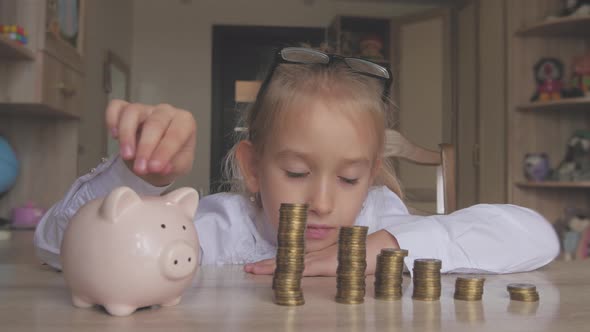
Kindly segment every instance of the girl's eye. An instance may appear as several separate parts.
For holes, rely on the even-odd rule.
[[[309,174],[307,173],[309,172],[298,173],[300,172],[295,172],[285,171],[288,177],[293,178],[302,178]]]
[[[348,184],[353,185],[358,183],[358,179],[353,179],[342,177],[340,177],[341,180]]]

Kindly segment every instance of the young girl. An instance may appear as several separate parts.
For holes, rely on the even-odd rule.
[[[344,58],[302,48],[285,48],[278,52],[271,70],[261,87],[256,102],[245,116],[246,136],[238,141],[227,158],[229,179],[235,192],[206,196],[201,200],[194,222],[201,245],[201,264],[243,264],[246,272],[257,274],[273,274],[280,203],[305,203],[309,205],[306,239],[305,275],[335,275],[337,266],[337,240],[339,226],[364,225],[370,227],[367,242],[367,273],[374,273],[376,256],[382,248],[399,247],[410,250],[405,262],[410,269],[415,258],[441,258],[443,272],[479,272],[504,273],[533,270],[549,263],[559,252],[558,240],[551,226],[542,216],[528,209],[512,205],[478,205],[447,215],[411,216],[401,199],[400,187],[388,162],[381,157],[390,106],[387,93],[391,80],[389,71],[378,65],[364,60]],[[160,195],[175,178],[188,172],[193,165],[196,125],[190,113],[168,105],[148,106],[116,100],[111,102],[106,111],[106,122],[113,136],[119,140],[121,155],[104,162],[92,172],[78,179],[63,199],[47,212],[36,231],[35,242],[39,258],[59,269],[59,249],[64,229],[75,212],[88,201],[104,196],[116,187],[126,185],[143,195]]]

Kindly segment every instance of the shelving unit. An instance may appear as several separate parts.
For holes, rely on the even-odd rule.
[[[62,40],[52,38],[47,31],[46,20],[49,10],[49,5],[55,3],[48,0],[31,1],[13,0],[0,0],[0,24],[20,24],[29,34],[29,43],[24,46],[0,36],[0,135],[6,139],[15,151],[20,164],[19,175],[14,186],[0,196],[0,217],[10,218],[12,208],[22,205],[30,201],[44,208],[48,208],[63,196],[67,189],[77,176],[79,118],[82,105],[83,74],[81,44],[84,8],[84,0],[79,1],[79,23],[78,38],[75,43],[77,47]]]
[[[545,20],[521,29],[516,32],[517,35],[521,37],[561,37],[586,38],[590,37],[590,17],[581,16],[583,17],[569,17],[550,19]]]
[[[590,98],[586,97],[582,98],[569,98],[555,101],[545,102],[535,102],[524,104],[518,105],[517,108],[518,111],[586,111],[590,112]]]
[[[557,0],[521,0],[506,2],[508,54],[507,82],[508,102],[508,199],[510,203],[521,205],[537,210],[549,220],[553,222],[562,216],[565,207],[578,207],[587,208],[590,204],[590,182],[562,182],[552,181],[530,182],[525,179],[523,172],[523,161],[526,153],[537,152],[545,152],[549,157],[551,167],[555,168],[565,156],[567,143],[572,134],[577,130],[590,128],[590,98],[575,98],[546,102],[528,102],[536,87],[533,72],[534,65],[541,57],[552,57],[560,59],[564,64],[566,79],[569,79],[572,57],[590,52],[590,17],[569,17],[554,19],[545,19],[549,16],[559,12],[562,2]]]
[[[577,188],[582,189],[590,189],[590,181],[575,182],[557,181],[542,181],[538,182],[522,181],[517,181],[516,184],[517,186],[525,188],[554,188],[573,189]]]
[[[17,60],[34,60],[35,58],[34,53],[25,46],[21,45],[20,44],[1,35],[0,36],[0,59]]]

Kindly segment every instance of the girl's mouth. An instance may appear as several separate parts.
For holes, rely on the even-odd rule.
[[[336,228],[331,226],[323,224],[308,224],[306,230],[306,238],[310,239],[321,240],[326,238],[334,229]]]

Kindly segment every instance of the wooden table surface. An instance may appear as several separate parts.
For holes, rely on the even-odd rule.
[[[438,331],[590,331],[590,261],[555,262],[540,270],[528,273],[486,276],[484,299],[478,303],[453,300],[455,275],[444,275],[442,279],[443,290],[440,301],[428,302],[411,300],[412,284],[408,275],[404,277],[402,300],[390,302],[373,299],[373,276],[367,277],[367,294],[364,304],[356,305],[337,304],[333,299],[336,291],[336,278],[324,277],[303,278],[303,287],[306,304],[298,307],[276,306],[272,301],[271,276],[254,276],[243,273],[242,266],[202,267],[179,305],[173,307],[142,309],[127,317],[112,317],[99,307],[81,309],[73,307],[61,274],[38,264],[32,253],[32,232],[14,232],[11,240],[0,241],[0,331],[225,331],[251,330],[256,331]],[[514,282],[528,282],[536,285],[541,297],[540,303],[510,302],[505,285]]]

